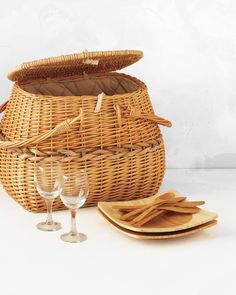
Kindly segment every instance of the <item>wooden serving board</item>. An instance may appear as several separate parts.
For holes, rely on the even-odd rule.
[[[213,226],[217,224],[217,220],[213,220],[204,224],[191,228],[174,232],[170,233],[171,232],[152,233],[148,233],[136,232],[125,229],[119,226],[109,219],[102,211],[98,209],[98,210],[101,214],[115,229],[124,234],[130,237],[138,239],[160,240],[161,239],[168,239],[181,237],[197,233],[203,230]]]
[[[153,201],[154,199],[163,194],[157,194],[157,195],[150,197],[142,199],[130,201],[114,202],[98,202],[98,209],[110,220],[118,226],[124,229],[135,232],[150,233],[157,233],[172,232],[189,229],[200,225],[205,224],[216,219],[218,214],[200,209],[199,213],[193,214],[185,214],[173,212],[167,212],[161,215],[155,220],[155,219],[141,227],[136,227],[132,225],[128,222],[120,219],[121,215],[120,211],[117,209],[111,208],[115,205],[141,205],[146,205]],[[181,196],[178,192],[174,191],[169,191],[174,193],[176,196]]]

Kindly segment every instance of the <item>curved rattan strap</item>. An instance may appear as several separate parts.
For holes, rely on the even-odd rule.
[[[20,160],[27,160],[33,162],[47,162],[56,161],[64,163],[70,162],[87,161],[107,159],[118,159],[124,157],[131,157],[138,154],[144,154],[155,151],[162,148],[164,143],[162,137],[160,136],[157,141],[153,141],[148,143],[142,143],[133,145],[131,144],[127,144],[120,147],[111,147],[97,148],[70,150],[72,149],[64,150],[61,149],[53,151],[42,151],[38,149],[23,148],[19,148],[11,149],[11,153]]]
[[[0,107],[0,113],[1,113],[6,109],[8,102],[9,101],[4,102]]]
[[[172,123],[170,121],[158,116],[154,114],[150,114],[142,113],[142,111],[138,108],[132,106],[128,106],[128,108],[125,108],[117,104],[115,106],[114,104],[114,108],[120,115],[122,112],[122,108],[124,111],[124,117],[126,117],[132,119],[143,119],[148,120],[163,126],[167,127],[171,127],[172,125]]]
[[[72,125],[80,120],[82,123],[83,119],[83,110],[81,107],[79,115],[68,119],[56,125],[53,129],[42,134],[37,135],[31,138],[16,141],[12,141],[4,140],[4,138],[1,134],[0,139],[0,148],[4,148],[7,149],[23,147],[33,144],[37,144],[45,140],[50,137],[64,133],[70,130],[71,126]],[[156,123],[167,127],[171,127],[171,122],[154,114],[143,114],[139,109],[129,106],[128,108],[124,108],[118,105],[114,105],[114,108],[117,112],[118,122],[121,122],[121,117],[123,116],[127,118],[134,119],[140,119],[149,120]],[[0,106],[0,112],[2,112],[6,109],[7,102]]]
[[[77,116],[72,118],[70,118],[60,123],[55,127],[51,130],[42,134],[40,134],[28,139],[26,139],[15,141],[0,141],[0,148],[14,148],[26,146],[30,144],[36,144],[48,138],[56,135],[61,134],[65,132],[70,130],[72,124],[73,124],[79,120],[80,120],[82,111],[79,112],[81,113]]]

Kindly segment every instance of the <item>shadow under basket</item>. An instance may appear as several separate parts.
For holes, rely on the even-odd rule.
[[[0,112],[5,111],[1,124],[0,137],[0,180],[8,194],[27,210],[34,212],[41,212],[46,210],[44,200],[37,194],[34,184],[34,177],[35,163],[56,161],[61,163],[64,169],[86,169],[89,179],[90,192],[85,206],[91,206],[96,205],[98,201],[116,201],[147,197],[157,192],[164,176],[165,168],[165,148],[159,125],[170,127],[171,123],[165,119],[155,115],[148,93],[146,85],[136,78],[124,74],[112,72],[138,61],[142,56],[142,51],[123,51],[88,52],[39,60],[22,64],[11,71],[8,76],[11,80],[15,82],[10,99],[0,107]],[[65,209],[58,197],[53,204],[53,210]]]

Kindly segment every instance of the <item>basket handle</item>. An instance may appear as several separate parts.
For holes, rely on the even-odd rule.
[[[126,108],[119,106],[121,105],[116,104],[115,106],[114,104],[114,109],[116,110],[118,118],[119,124],[120,126],[121,124],[121,119],[119,119],[121,115],[121,109],[125,110],[124,111],[124,115],[123,117],[134,119],[144,119],[149,120],[153,122],[163,126],[170,127],[172,126],[172,123],[170,121],[158,116],[154,114],[146,113],[141,113],[143,112],[139,109],[131,106],[129,106]]]
[[[8,101],[4,102],[0,107],[0,113],[4,112],[4,110],[5,110],[8,103]]]
[[[16,148],[25,146],[31,144],[36,144],[48,138],[56,135],[61,134],[65,132],[70,130],[71,126],[72,125],[76,122],[81,119],[82,113],[82,109],[80,109],[80,111],[79,115],[68,119],[56,125],[53,129],[42,134],[37,135],[31,138],[17,141],[0,141],[0,148]]]
[[[171,127],[172,125],[172,123],[168,120],[164,118],[158,116],[154,114],[141,114],[138,116],[133,116],[131,115],[128,117],[132,118],[137,119],[146,119],[158,124],[159,125],[161,125],[167,127]]]
[[[15,141],[6,141],[0,140],[0,148],[17,148],[25,146],[31,144],[36,144],[50,137],[61,134],[70,130],[71,126],[72,125],[79,120],[82,121],[83,111],[81,107],[79,115],[68,119],[62,122],[57,124],[53,129],[46,132],[42,134],[37,135],[31,138]],[[126,110],[124,116],[133,119],[145,119],[167,127],[171,127],[172,126],[171,122],[154,114],[143,114],[140,109],[129,106]],[[118,118],[119,124],[121,127],[121,108],[118,104],[113,106],[116,111]],[[6,102],[0,106],[0,112],[3,112],[6,108],[8,102]],[[127,113],[128,110],[128,115]]]

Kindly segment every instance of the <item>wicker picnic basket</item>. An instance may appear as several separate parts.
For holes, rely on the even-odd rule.
[[[5,111],[0,128],[0,180],[8,194],[27,210],[35,212],[41,212],[45,210],[44,200],[37,194],[34,184],[34,171],[35,163],[41,161],[47,162],[58,161],[63,164],[65,169],[72,167],[78,169],[87,169],[90,185],[90,193],[85,206],[91,206],[102,200],[110,201],[131,199],[150,196],[157,191],[163,179],[165,168],[165,151],[162,137],[158,125],[171,126],[170,122],[155,115],[144,83],[135,78],[115,71],[132,64],[142,58],[142,51],[123,51],[88,52],[39,60],[25,63],[17,67],[9,73],[8,78],[15,82],[10,99],[0,107],[0,112]],[[54,201],[54,210],[65,208],[59,198]]]

